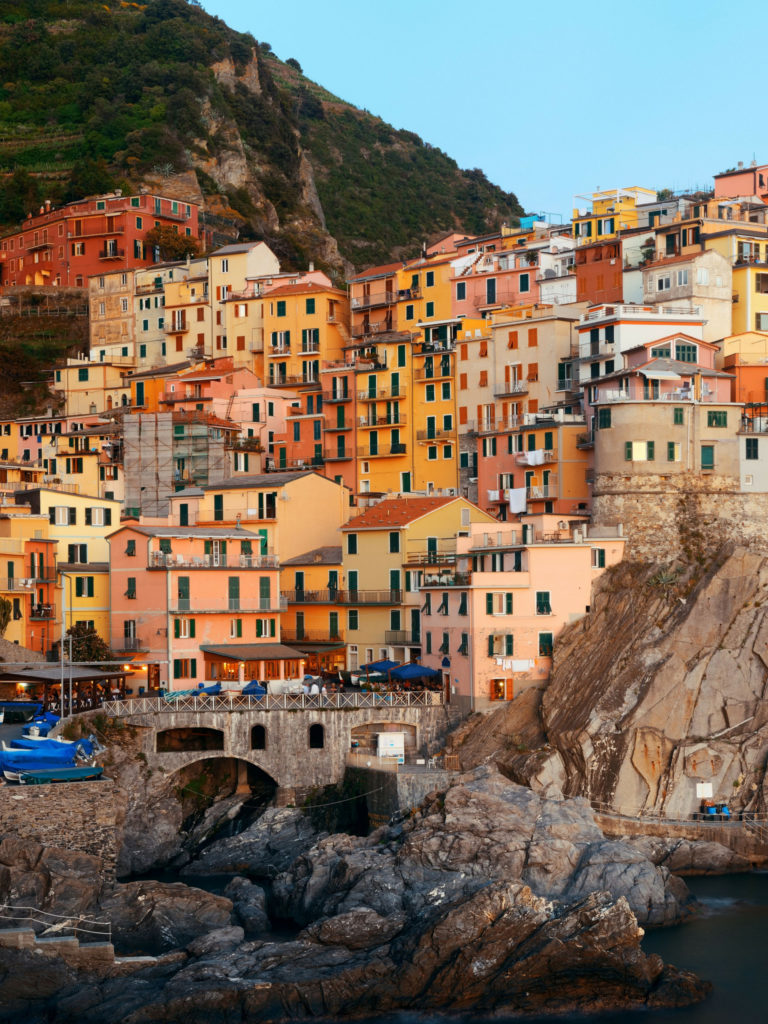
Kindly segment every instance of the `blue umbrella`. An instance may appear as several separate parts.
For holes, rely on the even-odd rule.
[[[392,669],[390,673],[391,678],[402,681],[420,678],[432,678],[440,676],[440,671],[425,666],[411,663],[398,666]]]
[[[362,668],[369,671],[385,673],[397,667],[399,663],[386,659],[382,659],[382,660],[362,666]]]
[[[251,680],[243,689],[241,694],[245,695],[265,696],[267,692],[266,688],[260,684],[257,680]]]

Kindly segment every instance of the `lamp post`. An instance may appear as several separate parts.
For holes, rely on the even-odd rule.
[[[69,640],[69,687],[68,712],[71,717],[72,709],[72,637],[67,637],[66,614],[67,607],[66,596],[66,588],[67,578],[63,573],[61,579],[62,601],[61,632],[60,643],[60,699],[62,718],[64,710],[64,643]],[[70,607],[72,602],[70,593]],[[71,577],[69,583],[71,589]]]

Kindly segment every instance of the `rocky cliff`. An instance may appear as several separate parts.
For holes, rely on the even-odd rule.
[[[662,568],[627,562],[606,573],[596,585],[590,614],[564,631],[557,644],[553,676],[541,700],[540,723],[543,732],[528,749],[516,750],[506,743],[500,755],[512,777],[525,778],[542,791],[581,795],[629,813],[652,812],[669,817],[689,818],[699,805],[697,782],[711,782],[715,799],[728,801],[732,808],[766,813],[765,763],[768,750],[768,554],[737,547],[720,551],[707,561]]]
[[[264,823],[264,836],[232,847],[241,872],[270,874],[263,862],[241,863],[246,849],[258,857],[300,853],[273,881],[268,898],[244,876],[232,881],[221,898],[176,885],[140,882],[111,887],[89,886],[84,855],[24,849],[10,842],[0,843],[0,898],[11,903],[34,900],[57,913],[101,911],[115,920],[118,949],[162,955],[151,963],[122,964],[83,974],[40,954],[0,950],[0,1006],[30,1024],[166,1021],[213,1022],[247,1019],[354,1018],[399,1011],[545,1012],[686,1005],[705,996],[708,985],[641,952],[639,920],[658,923],[678,921],[689,899],[685,886],[631,845],[605,839],[584,800],[549,800],[510,782],[490,767],[463,776],[443,794],[434,794],[409,819],[361,838],[338,834],[295,848],[297,811],[275,813]],[[296,922],[295,937],[281,940],[264,934],[266,913]]]

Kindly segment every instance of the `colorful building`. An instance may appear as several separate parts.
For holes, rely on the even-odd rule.
[[[281,631],[282,641],[304,652],[307,659],[307,670],[313,674],[325,670],[332,671],[346,667],[346,654],[344,641],[345,595],[341,582],[343,574],[341,545],[329,545],[317,548],[281,562],[281,598],[287,607],[282,616]]]

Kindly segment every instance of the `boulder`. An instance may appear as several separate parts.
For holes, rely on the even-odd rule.
[[[230,881],[224,890],[223,895],[230,899],[233,904],[235,916],[243,928],[246,936],[250,938],[271,930],[271,925],[266,910],[266,895],[263,889],[243,877],[236,877]]]
[[[245,934],[243,928],[238,926],[229,926],[209,931],[195,939],[187,945],[187,951],[191,956],[200,957],[208,957],[214,954],[231,951],[239,946],[244,940]]]

